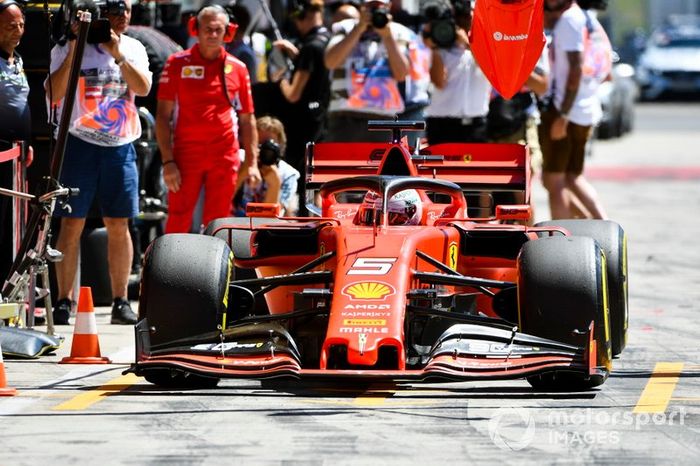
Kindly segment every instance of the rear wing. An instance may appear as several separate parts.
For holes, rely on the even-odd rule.
[[[318,143],[307,145],[307,170],[306,179],[307,201],[311,201],[323,183],[339,178],[369,175],[417,176],[451,181],[461,187],[467,199],[469,217],[480,218],[494,216],[496,205],[513,204],[530,204],[530,175],[529,148],[519,144],[448,143],[427,146],[417,154],[411,154],[406,144],[368,143]]]

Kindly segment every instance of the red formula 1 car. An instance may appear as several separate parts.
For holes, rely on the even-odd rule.
[[[625,347],[627,322],[626,247],[624,231],[614,222],[579,220],[551,222],[529,227],[511,223],[529,217],[529,162],[526,148],[518,145],[474,144],[442,144],[414,154],[401,140],[401,130],[418,125],[404,122],[369,122],[376,129],[392,130],[392,143],[322,143],[309,146],[307,189],[317,189],[321,202],[320,217],[276,219],[274,205],[260,204],[249,206],[249,218],[223,218],[210,223],[205,235],[176,234],[162,236],[153,242],[145,255],[136,338],[137,358],[130,370],[155,384],[169,387],[215,385],[220,378],[327,377],[385,378],[399,380],[465,380],[526,378],[535,388],[577,390],[601,385],[609,374],[613,357]],[[514,193],[526,203],[505,205],[500,199]]]

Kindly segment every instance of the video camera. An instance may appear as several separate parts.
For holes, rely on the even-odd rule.
[[[259,155],[258,159],[260,164],[265,166],[276,165],[278,164],[282,157],[280,145],[273,139],[269,139],[259,144]]]
[[[65,8],[65,3],[60,8],[53,26],[53,37],[56,42],[62,45],[69,41],[76,38],[71,29],[71,23],[76,18],[79,11],[88,11],[92,14],[92,19],[88,33],[87,43],[92,44],[97,44],[111,41],[111,27],[109,21],[105,16],[109,14],[117,16],[123,15],[126,10],[126,5],[125,0],[79,0],[71,3],[69,8]]]

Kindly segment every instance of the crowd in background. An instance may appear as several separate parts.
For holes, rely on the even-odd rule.
[[[594,90],[610,74],[610,44],[593,11],[606,5],[601,0],[544,0],[545,16],[550,42],[521,91],[513,99],[502,99],[492,87],[469,49],[473,0],[436,0],[427,2],[420,14],[408,14],[397,0],[290,0],[283,14],[268,14],[266,30],[258,31],[247,3],[205,4],[196,12],[161,9],[161,17],[153,16],[153,8],[123,0],[106,11],[113,32],[108,42],[87,47],[83,67],[86,78],[100,96],[90,95],[89,85],[74,111],[63,182],[81,187],[85,194],[70,214],[64,211],[58,247],[69,254],[60,269],[58,319],[65,322],[71,307],[77,245],[93,196],[99,198],[111,248],[132,251],[125,244],[127,221],[138,212],[137,165],[131,145],[142,135],[136,106],[145,106],[154,117],[159,156],[154,167],[140,168],[140,175],[168,195],[169,214],[165,232],[197,231],[213,218],[244,214],[249,202],[278,202],[286,216],[304,215],[305,146],[308,142],[385,140],[385,134],[367,132],[367,120],[394,118],[427,121],[427,131],[409,142],[414,145],[448,142],[507,142],[529,144],[534,170],[541,168],[553,218],[587,217],[606,218],[593,188],[582,175],[585,147],[601,114]],[[125,299],[131,252],[126,258],[112,251],[109,255],[114,298],[113,323],[133,323],[136,319]],[[51,74],[46,86],[52,104],[60,105],[66,86],[68,65],[75,41],[68,39],[52,50]],[[122,127],[109,129],[89,111],[90,105],[117,105],[126,115]],[[118,162],[98,166],[84,154],[105,154]],[[19,8],[14,0],[3,0],[2,18]],[[3,50],[3,60],[12,62],[12,50]],[[89,174],[104,172],[98,183]],[[0,139],[16,137],[0,134]]]

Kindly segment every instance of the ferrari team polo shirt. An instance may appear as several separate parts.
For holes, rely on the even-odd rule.
[[[172,55],[168,60],[161,76],[158,92],[158,100],[175,101],[174,151],[181,154],[206,151],[220,147],[226,152],[236,153],[239,147],[238,137],[238,114],[248,114],[254,112],[249,75],[245,65],[222,48],[219,57],[214,60],[205,60],[200,53],[197,43],[192,48]]]

